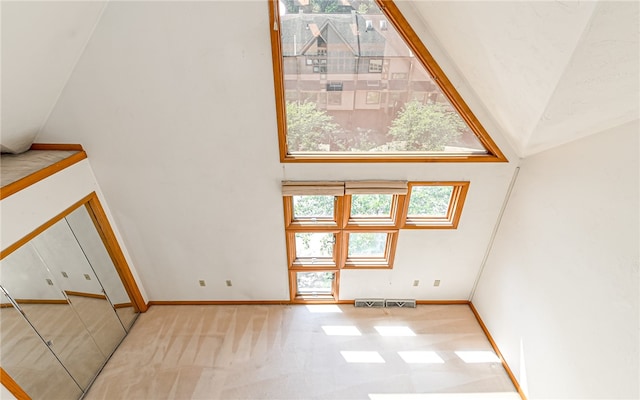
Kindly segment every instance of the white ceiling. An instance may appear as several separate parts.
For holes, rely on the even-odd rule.
[[[1,15],[1,52],[2,88],[1,125],[0,134],[2,152],[21,152],[27,150],[45,123],[73,69],[92,33],[106,2],[100,1],[65,2],[11,2],[3,0],[0,4]]]
[[[461,75],[458,84],[467,84],[499,126],[520,158],[637,119],[640,107],[639,98],[639,3],[634,1],[555,2],[523,1],[506,2],[422,1],[400,0],[398,4],[419,32],[425,32],[439,43],[448,60],[442,60]],[[2,0],[2,151],[23,151],[42,128],[84,49],[107,3],[103,1],[57,2],[15,2]]]
[[[471,185],[458,230],[401,231],[393,271],[342,271],[341,298],[381,296],[426,299],[465,299],[470,294],[518,158],[638,118],[638,3],[479,2],[400,2],[399,6],[510,162],[470,164],[280,164],[278,153],[267,2],[254,1],[152,2],[36,2],[2,3],[2,149],[22,149],[39,130],[38,142],[81,143],[88,152],[90,163],[149,296],[154,300],[243,299],[288,299],[282,203],[279,185],[281,180],[397,179],[422,181],[470,180]],[[416,279],[426,282],[441,279],[441,287],[410,285]],[[205,289],[197,286],[199,278],[211,282]],[[232,289],[224,285],[226,278],[234,281]]]
[[[448,54],[451,60],[488,110],[501,126],[520,156],[526,156],[637,119],[639,115],[639,20],[639,2],[554,2],[524,1],[500,2],[414,1],[406,9],[412,6]]]

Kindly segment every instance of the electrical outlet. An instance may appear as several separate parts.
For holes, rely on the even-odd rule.
[[[417,280],[414,280],[413,282],[413,286],[415,287],[419,286],[419,282],[421,281]]]
[[[206,284],[205,280],[199,280],[199,284],[201,287],[205,287],[206,285]]]
[[[226,285],[227,287],[231,287],[232,285],[232,281],[230,280],[226,280]]]
[[[53,286],[53,281],[50,279],[46,279],[47,284]]]
[[[68,274],[64,271],[61,272],[61,273],[64,278],[68,278]]]
[[[89,274],[83,274],[85,279],[87,280],[91,280],[91,278]]]
[[[434,282],[433,286],[437,287],[440,286],[441,281],[438,279],[439,280],[434,280]]]

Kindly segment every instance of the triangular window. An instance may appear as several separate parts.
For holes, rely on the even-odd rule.
[[[271,0],[272,40],[281,161],[506,161],[504,156],[452,85],[392,1],[358,0]]]

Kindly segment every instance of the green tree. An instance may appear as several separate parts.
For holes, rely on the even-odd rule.
[[[411,193],[409,206],[408,209],[408,215],[425,216],[442,216],[446,215],[450,201],[453,189],[451,186],[414,186]]]
[[[333,217],[334,213],[334,196],[326,195],[306,195],[302,196],[293,196],[293,201],[294,215],[296,218],[325,217]]]
[[[369,10],[369,5],[368,5],[365,3],[360,3],[358,7],[358,13],[361,14],[367,14]]]
[[[300,273],[300,271],[297,275],[297,285],[299,290],[305,292],[318,291],[322,293],[326,292],[330,293],[330,290],[332,286],[332,283],[335,278],[333,272],[306,272]]]
[[[350,7],[343,5],[342,1],[338,0],[311,0],[312,11],[315,13],[342,13],[349,12]]]
[[[394,139],[404,143],[398,146],[398,150],[413,151],[443,151],[445,146],[456,142],[465,128],[465,124],[457,114],[441,104],[436,103],[424,104],[417,101],[407,102],[392,123],[389,132]]]
[[[391,211],[392,199],[393,196],[389,194],[352,194],[351,209],[351,216],[389,216]]]
[[[327,115],[325,111],[316,109],[315,104],[310,102],[296,103],[298,102],[286,102],[287,131],[287,144],[290,151],[310,151],[329,150],[322,148],[322,145],[329,145],[333,136],[338,130],[338,125],[332,122],[333,117]]]

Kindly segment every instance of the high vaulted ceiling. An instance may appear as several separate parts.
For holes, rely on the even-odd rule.
[[[637,2],[545,2],[529,1],[495,2],[417,1],[410,4],[437,38],[455,65],[503,129],[520,155],[525,156],[637,119],[639,106],[639,8]]]
[[[341,270],[340,298],[376,297],[430,299],[468,299],[473,288],[519,158],[638,118],[638,3],[480,2],[454,2],[398,1],[398,5],[463,98],[510,162],[488,163],[299,164],[279,163],[267,0],[244,1],[148,2],[2,2],[2,149],[17,151],[26,149],[33,138],[43,143],[80,143],[87,151],[91,167],[150,300],[288,300],[289,292],[281,187],[281,180],[339,180],[378,179],[421,181],[471,181],[457,230],[400,230],[393,270]],[[413,281],[442,283],[412,286]],[[200,279],[209,282],[205,289],[197,284]]]
[[[639,5],[634,1],[552,2],[525,1],[511,2],[397,1],[400,7],[418,32],[428,32],[437,40],[455,68],[494,118],[518,154],[522,157],[637,119],[639,106]],[[47,120],[85,47],[107,3],[99,1],[39,3],[2,1],[2,151],[21,151],[34,139]]]

